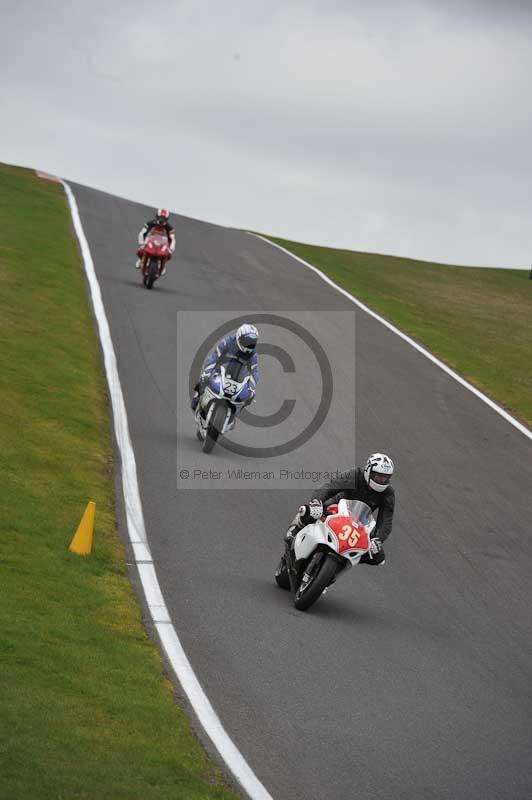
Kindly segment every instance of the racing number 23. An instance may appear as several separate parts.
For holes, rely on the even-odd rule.
[[[347,524],[342,526],[341,530],[338,535],[339,539],[343,541],[347,541],[349,546],[352,547],[356,544],[360,536],[360,534],[358,530]]]

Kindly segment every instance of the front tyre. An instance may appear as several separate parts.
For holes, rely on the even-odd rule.
[[[152,289],[154,283],[158,276],[159,272],[159,261],[155,258],[150,259],[150,260],[146,270],[146,274],[144,280],[144,284],[147,289]]]
[[[210,420],[203,443],[203,452],[207,453],[211,452],[223,428],[225,422],[227,410],[227,404],[224,402],[218,402],[210,419]]]
[[[318,599],[326,588],[331,584],[338,569],[338,561],[331,555],[326,555],[324,559],[319,562],[312,571],[307,582],[299,586],[294,596],[294,606],[299,610],[306,610],[312,606]],[[308,573],[305,572],[303,577]]]

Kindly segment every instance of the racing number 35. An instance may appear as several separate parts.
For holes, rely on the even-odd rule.
[[[347,541],[349,546],[352,547],[356,544],[360,536],[360,532],[355,528],[351,525],[345,523],[338,534],[338,538],[343,541]]]

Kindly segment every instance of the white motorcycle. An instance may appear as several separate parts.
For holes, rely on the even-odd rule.
[[[369,506],[362,501],[341,499],[338,504],[329,506],[327,513],[319,520],[306,526],[296,534],[292,548],[283,555],[275,574],[276,583],[283,589],[291,589],[295,608],[301,610],[308,610],[338,577],[359,562],[363,555],[370,551],[371,534],[375,527],[376,521]]]
[[[231,431],[235,426],[236,417],[242,408],[252,402],[255,394],[254,381],[248,370],[244,369],[245,374],[242,378],[242,365],[237,362],[233,364],[230,362],[211,375],[201,394],[195,413],[195,419],[197,426],[197,437],[203,444],[203,452],[207,453],[212,450],[219,436]]]

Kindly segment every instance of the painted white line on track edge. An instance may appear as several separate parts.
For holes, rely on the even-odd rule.
[[[121,457],[121,474],[129,539],[133,545],[144,544],[144,548],[134,548],[137,567],[150,613],[169,661],[199,720],[229,770],[244,790],[252,800],[274,800],[260,782],[226,732],[200,684],[184,651],[166,608],[148,547],[144,520],[137,478],[136,463],[130,437],[127,415],[118,372],[116,358],[101,293],[88,243],[84,233],[78,208],[73,192],[65,181],[61,181],[67,197],[75,230],[79,243],[85,270],[90,288],[92,301],[104,357],[105,371],[110,393],[115,434]],[[141,559],[137,561],[137,552]]]
[[[470,391],[513,426],[532,441],[532,431],[512,416],[500,406],[463,378],[444,363],[406,334],[364,304],[346,290],[341,287],[319,269],[290,251],[265,237],[250,231],[245,232],[280,250],[287,255],[296,260],[317,274],[320,278],[339,292],[369,315],[378,321],[405,341],[464,387]]]

